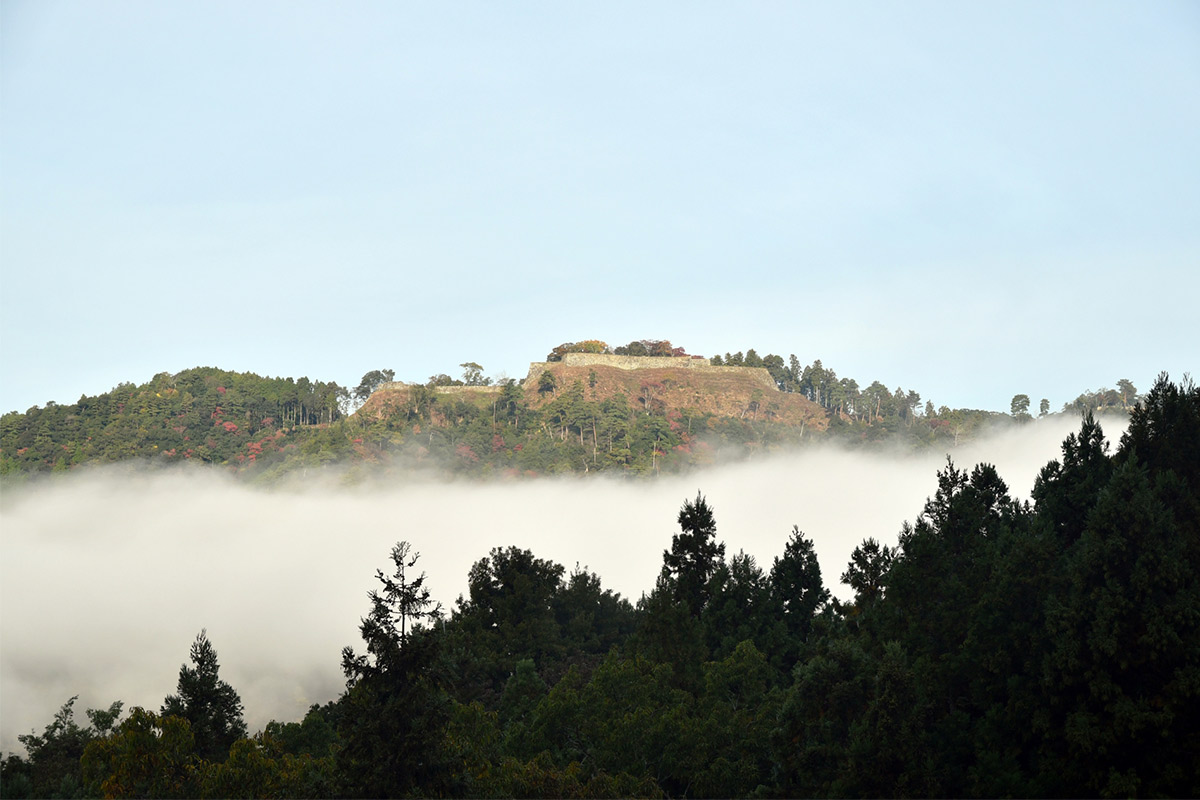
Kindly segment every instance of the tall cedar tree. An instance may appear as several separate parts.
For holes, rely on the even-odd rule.
[[[243,708],[239,695],[229,684],[219,679],[219,666],[216,652],[206,634],[206,630],[202,630],[190,648],[190,656],[194,666],[181,665],[176,695],[167,696],[161,710],[162,716],[178,716],[190,722],[197,755],[209,761],[223,761],[233,743],[247,734],[247,728],[242,716]]]
[[[368,797],[392,797],[443,792],[447,778],[442,745],[451,710],[437,666],[440,655],[439,637],[420,623],[437,616],[441,610],[431,602],[423,573],[414,577],[414,569],[419,556],[407,542],[398,542],[390,554],[396,570],[391,577],[376,571],[383,590],[370,591],[371,610],[359,627],[368,652],[357,656],[351,647],[344,648],[342,663],[347,682],[340,732],[345,745],[336,757],[345,795]]]
[[[708,601],[711,591],[709,583],[725,556],[725,544],[715,541],[716,527],[713,511],[699,491],[694,501],[685,501],[677,519],[682,532],[673,536],[671,551],[664,551],[663,578],[671,588],[673,599],[686,605],[693,617],[699,616]]]

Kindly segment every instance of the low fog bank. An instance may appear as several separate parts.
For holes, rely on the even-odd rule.
[[[390,546],[400,538],[414,543],[435,598],[448,608],[466,590],[468,569],[493,547],[522,546],[571,570],[577,563],[600,575],[603,585],[634,601],[652,588],[683,501],[702,491],[711,503],[728,556],[744,549],[768,570],[795,523],[814,541],[826,585],[840,598],[850,594],[838,581],[854,547],[869,535],[893,545],[904,520],[913,520],[936,487],[936,471],[945,465],[945,454],[889,455],[852,452],[821,447],[685,476],[633,482],[592,478],[494,483],[409,484],[350,489],[254,490],[216,473],[107,474],[100,472],[8,490],[0,513],[0,748],[21,752],[17,734],[43,729],[62,702],[78,693],[77,722],[87,724],[82,710],[118,701],[157,709],[175,686],[193,638],[204,627],[219,654],[222,676],[240,692],[251,732],[273,719],[296,721],[310,705],[334,699],[343,688],[339,651],[348,644],[362,650],[357,630],[377,568],[387,569]],[[1054,417],[997,433],[953,451],[955,464],[994,463],[1016,497],[1027,498],[1040,467],[1060,454],[1061,440],[1079,426],[1076,418]],[[1114,447],[1122,429],[1107,421],[1104,429]]]

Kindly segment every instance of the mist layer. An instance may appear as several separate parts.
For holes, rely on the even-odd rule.
[[[340,650],[359,643],[358,628],[377,569],[387,567],[389,547],[401,538],[414,544],[435,599],[448,608],[466,588],[469,567],[494,547],[518,546],[571,569],[577,564],[599,574],[603,584],[633,601],[653,587],[682,502],[702,491],[713,507],[728,556],[744,549],[767,570],[796,524],[814,541],[826,585],[839,597],[850,596],[838,580],[854,547],[868,536],[893,545],[903,522],[918,516],[947,454],[891,455],[813,448],[792,454],[671,478],[632,482],[601,479],[536,480],[523,482],[380,485],[347,489],[301,487],[269,492],[249,488],[217,473],[87,474],[8,491],[0,513],[0,748],[20,751],[16,735],[43,728],[63,701],[78,694],[77,712],[116,701],[157,709],[172,691],[192,640],[203,627],[219,653],[222,677],[239,690],[251,732],[273,719],[297,721],[310,704],[331,701],[341,692]],[[1051,418],[976,441],[952,453],[958,466],[994,463],[1015,497],[1027,497],[1039,468],[1059,454],[1060,441],[1078,426],[1075,419]],[[1109,423],[1105,431],[1113,441],[1121,432]]]

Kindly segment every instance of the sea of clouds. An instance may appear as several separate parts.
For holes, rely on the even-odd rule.
[[[298,721],[310,705],[335,699],[344,687],[339,654],[346,644],[362,650],[357,628],[378,568],[390,572],[389,549],[399,539],[413,543],[435,599],[448,608],[466,590],[469,567],[495,547],[519,546],[571,569],[577,564],[597,573],[605,586],[634,601],[653,586],[683,502],[703,492],[712,507],[729,556],[744,549],[767,571],[796,524],[814,541],[825,583],[840,598],[851,594],[838,580],[854,547],[868,536],[893,545],[903,522],[917,518],[947,458],[943,451],[908,455],[855,452],[828,446],[672,477],[633,481],[591,477],[483,483],[380,482],[348,487],[320,479],[264,491],[214,471],[96,471],[6,489],[0,507],[0,749],[23,752],[16,735],[43,729],[62,702],[77,694],[77,721],[87,724],[82,710],[120,701],[157,710],[175,685],[195,635],[204,627],[219,654],[222,677],[240,693],[251,732],[272,719]],[[995,464],[1015,497],[1027,498],[1040,468],[1059,455],[1062,439],[1078,427],[1078,419],[1055,416],[979,438],[950,454],[960,468],[984,461]],[[1122,428],[1108,421],[1104,431],[1115,444]]]

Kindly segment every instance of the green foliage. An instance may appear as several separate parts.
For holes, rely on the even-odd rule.
[[[123,704],[119,702],[113,703],[108,709],[88,710],[87,715],[92,722],[91,726],[82,729],[74,722],[74,703],[78,697],[71,697],[60,709],[41,734],[31,733],[17,736],[26,751],[28,759],[23,760],[14,755],[5,760],[1,783],[5,797],[82,797],[86,787],[80,764],[85,748],[93,741],[108,734],[119,717]]]
[[[313,704],[301,722],[280,723],[274,720],[266,724],[262,736],[269,738],[280,751],[291,755],[320,757],[330,755],[336,751],[341,744],[337,731],[339,708],[335,703],[330,702],[323,706]]]
[[[677,517],[682,533],[673,535],[671,550],[664,551],[662,577],[675,602],[683,604],[693,616],[699,616],[704,609],[711,594],[710,582],[724,556],[725,546],[715,540],[716,526],[712,509],[698,492],[695,501],[685,501]]]
[[[577,567],[565,580],[563,566],[535,557],[531,552],[515,548],[493,549],[489,556],[475,563],[470,572],[468,596],[460,598],[447,627],[448,656],[455,679],[455,697],[461,702],[482,701],[489,709],[497,707],[511,677],[522,662],[529,661],[526,671],[535,665],[543,679],[557,679],[573,665],[591,669],[608,650],[623,641],[634,627],[634,612],[629,603],[610,591],[602,589],[598,576]]]
[[[206,765],[196,752],[194,737],[189,722],[181,716],[160,716],[136,706],[113,735],[89,743],[82,758],[82,769],[87,782],[104,796],[113,798],[140,797],[188,798],[201,796]]]
[[[236,691],[227,683],[219,679],[219,666],[216,652],[202,630],[191,647],[190,655],[193,666],[181,665],[177,693],[166,698],[160,714],[164,717],[175,716],[188,720],[197,754],[202,758],[212,761],[223,761],[234,742],[246,735],[246,727],[242,715],[242,703]]]
[[[619,346],[612,351],[617,355],[652,357],[680,357],[688,355],[683,348],[673,346],[670,341],[664,340],[643,339],[632,341],[628,345]]]
[[[1018,394],[1013,397],[1010,406],[1010,412],[1013,417],[1019,419],[1029,418],[1028,411],[1030,404],[1030,397],[1026,394]]]
[[[465,386],[485,386],[491,384],[491,379],[483,376],[482,371],[482,366],[474,362],[466,362],[459,365],[464,369],[462,380]]]
[[[444,681],[437,667],[440,659],[441,638],[420,623],[438,615],[424,586],[425,575],[412,574],[418,557],[405,541],[397,543],[390,553],[396,572],[386,577],[380,569],[376,576],[384,588],[370,591],[371,610],[360,626],[367,653],[357,656],[349,646],[342,651],[342,667],[348,683],[339,718],[342,747],[337,753],[337,768],[342,784],[340,791],[352,796],[385,797],[439,790],[449,784],[449,767],[443,743],[450,714],[449,699],[444,690]]]
[[[0,421],[0,471],[35,473],[67,470],[86,464],[119,462],[133,459],[157,463],[208,463],[256,473],[287,458],[297,434],[318,426],[330,426],[341,419],[350,393],[335,383],[261,377],[248,373],[235,373],[209,368],[196,368],[172,375],[163,372],[141,387],[123,383],[109,392],[95,397],[84,396],[74,405],[49,404],[43,409],[35,407],[22,414],[6,414]]]
[[[887,578],[896,555],[894,550],[886,545],[882,545],[872,537],[868,537],[851,553],[851,560],[846,570],[841,576],[841,581],[855,591],[854,609],[858,612],[874,607],[884,594]]]
[[[410,549],[401,542],[361,624],[366,654],[342,653],[348,689],[336,702],[312,707],[301,723],[275,723],[226,749],[207,749],[204,718],[154,714],[137,708],[119,725],[120,704],[88,712],[92,728],[75,726],[69,700],[43,732],[22,737],[30,759],[9,756],[0,767],[3,796],[597,796],[1196,796],[1200,703],[1200,393],[1189,383],[1171,385],[1164,376],[1131,413],[1129,429],[1111,456],[1098,422],[1089,414],[1038,477],[1031,504],[1014,500],[996,470],[985,464],[963,471],[948,462],[919,518],[903,526],[895,550],[869,537],[854,552],[842,578],[855,592],[853,605],[830,604],[811,542],[795,526],[768,574],[743,552],[727,560],[704,495],[685,503],[655,588],[633,608],[578,565],[573,572],[518,548],[494,549],[471,569],[468,592],[448,621],[437,617]],[[216,658],[202,633],[193,649],[194,668],[181,669],[180,714],[217,690]],[[437,414],[471,416],[440,398],[420,424]],[[517,429],[516,415],[497,403],[496,427]]]
[[[216,764],[206,764],[201,777],[201,796],[213,798],[247,797],[276,798],[304,797],[309,798],[331,798],[338,797],[334,759],[332,754],[317,758],[307,754],[299,755],[284,752],[280,744],[265,732],[252,739],[241,739],[234,744],[226,761]]]
[[[824,587],[812,540],[806,536],[794,525],[782,555],[774,559],[769,578],[769,589],[774,613],[782,623],[782,635],[776,638],[774,659],[776,666],[788,672],[801,656],[814,630],[814,622],[818,613],[830,600],[830,592]]]
[[[728,561],[717,566],[709,582],[710,597],[702,612],[702,622],[708,654],[715,659],[726,658],[741,642],[757,642],[766,647],[772,638],[771,586],[752,556],[740,552]]]
[[[568,353],[584,353],[605,354],[613,352],[605,342],[598,340],[585,340],[580,342],[564,343],[557,346],[546,356],[545,361],[550,362],[558,362],[563,360],[563,356]]]
[[[1128,414],[1137,397],[1136,390],[1131,382],[1122,378],[1118,383],[1118,389],[1101,388],[1095,391],[1084,391],[1073,401],[1064,405],[1062,411],[1071,412],[1084,416],[1090,413],[1096,416],[1114,415],[1123,417]]]
[[[462,362],[462,381],[441,373],[422,383],[403,384],[350,417],[343,416],[352,402],[359,405],[395,376],[393,369],[370,370],[352,391],[320,381],[267,378],[206,368],[159,374],[142,387],[124,383],[108,393],[63,406],[53,403],[0,417],[0,473],[8,483],[36,474],[68,471],[86,465],[116,462],[205,464],[220,467],[259,483],[272,483],[318,466],[345,465],[345,480],[357,480],[367,472],[408,470],[479,477],[605,472],[637,475],[677,473],[723,460],[751,459],[760,453],[834,438],[850,447],[898,446],[910,449],[957,446],[988,426],[1013,423],[1008,414],[970,409],[935,409],[914,390],[890,390],[877,380],[862,390],[857,380],[839,376],[818,359],[811,364],[750,350],[714,357],[713,363],[766,368],[779,391],[800,393],[824,409],[828,423],[823,433],[816,426],[781,424],[777,419],[778,399],[759,394],[739,417],[666,406],[662,385],[648,380],[632,398],[603,391],[596,371],[577,385],[559,386],[560,375],[546,369],[530,387],[507,381],[500,392],[451,393],[452,387],[490,385],[477,362]],[[1123,378],[1116,389],[1084,396],[1068,408],[1126,414],[1137,400],[1135,388]],[[664,340],[638,340],[615,350],[626,355],[683,356],[685,352]],[[607,352],[606,343],[590,340],[556,347],[564,352]]]
[[[365,374],[359,384],[352,392],[352,396],[355,401],[361,404],[380,386],[393,380],[395,373],[390,369],[373,370]]]

